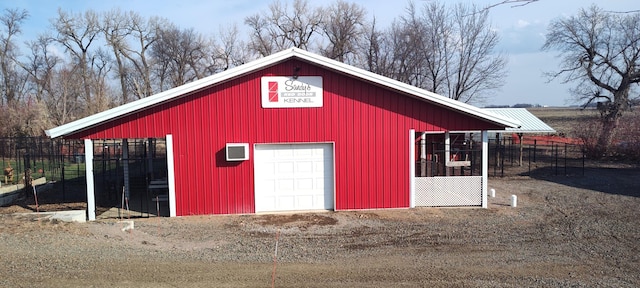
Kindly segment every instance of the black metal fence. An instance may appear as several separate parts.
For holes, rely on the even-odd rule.
[[[428,142],[425,149],[428,155],[425,159],[417,159],[416,164],[416,176],[421,177],[448,176],[477,176],[482,174],[481,166],[482,160],[482,148],[481,143],[475,142],[463,143],[463,145],[452,145],[453,148],[449,151],[449,161],[445,161],[446,155],[445,143],[439,142]],[[416,150],[420,152],[420,146],[416,144]]]
[[[43,137],[13,137],[9,138],[0,138],[0,163],[3,173],[1,180],[3,185],[26,183],[31,179],[35,179],[43,177],[48,181],[68,181],[73,180],[84,181],[85,174],[84,153],[84,146],[81,140],[50,139]]]
[[[25,183],[25,179],[35,179],[43,177],[48,181],[85,181],[84,144],[82,140],[51,139],[44,137],[21,137],[19,138],[0,138],[0,167],[3,171],[2,185]],[[526,135],[523,143],[516,137],[506,137],[489,140],[489,170],[490,176],[502,176],[531,175],[535,173],[545,173],[555,175],[584,175],[585,155],[580,145],[551,141],[527,140]],[[481,154],[477,147],[469,147],[464,160],[471,160],[472,165],[468,167],[462,167],[450,173],[464,175],[476,175],[480,168],[473,163],[480,163]],[[427,166],[428,171],[441,171],[434,174],[441,174],[445,167]],[[432,152],[442,152],[444,158],[443,147],[434,147]],[[105,151],[97,153],[97,158],[104,157]],[[100,146],[109,147],[108,143],[100,143]]]
[[[522,141],[516,137],[506,137],[499,139],[489,139],[489,168],[490,176],[514,176],[519,175],[526,176],[530,176],[536,173],[542,173],[560,176],[583,175],[585,166],[585,154],[581,146],[577,144],[550,140],[540,140],[535,138],[528,140],[526,135]]]

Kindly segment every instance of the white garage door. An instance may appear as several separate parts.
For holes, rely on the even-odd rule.
[[[333,175],[333,145],[329,143],[315,143],[311,144],[256,144],[254,156],[255,170],[255,190],[256,212],[333,209],[334,180]]]

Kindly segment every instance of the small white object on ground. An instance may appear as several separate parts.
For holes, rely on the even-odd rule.
[[[127,225],[121,229],[124,233],[124,231],[133,230],[134,228],[134,221],[132,220],[127,220],[123,221],[119,221],[118,223],[126,223]]]

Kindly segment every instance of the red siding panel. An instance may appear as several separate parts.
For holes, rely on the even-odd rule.
[[[66,138],[134,138],[163,137],[167,134],[173,134],[174,143],[177,215],[254,213],[254,166],[252,148],[249,161],[235,163],[225,162],[224,145],[229,142],[260,143],[312,142],[335,142],[335,198],[337,210],[409,207],[408,158],[409,149],[407,139],[409,129],[420,131],[481,130],[499,127],[464,114],[450,110],[356,79],[293,59],[279,64],[139,112],[72,135]],[[285,109],[281,108],[262,109],[260,99],[260,77],[267,75],[289,75],[294,67],[300,67],[301,76],[323,76],[324,106],[320,108]]]

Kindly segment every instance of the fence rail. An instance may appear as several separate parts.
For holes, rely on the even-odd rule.
[[[63,186],[65,181],[71,181],[75,180],[84,182],[85,173],[84,152],[84,143],[80,140],[51,139],[43,137],[17,137],[13,138],[0,138],[0,167],[4,172],[1,185],[25,183],[25,179],[33,179],[43,177],[48,181],[61,181]],[[555,175],[584,175],[585,155],[579,144],[571,143],[533,140],[521,143],[517,137],[505,137],[500,139],[489,139],[489,176],[502,176],[529,175],[536,173],[545,173]],[[460,175],[477,175],[478,165],[472,165],[467,169],[460,169]],[[468,152],[471,162],[478,163],[480,153],[472,148]],[[100,143],[99,148],[109,147],[109,143]],[[435,171],[433,167],[426,166],[431,170]],[[11,170],[10,174],[6,173],[7,169]],[[441,151],[434,147],[436,152]]]
[[[584,174],[585,160],[586,156],[581,146],[575,143],[552,141],[542,141],[535,139],[524,142],[522,142],[516,137],[507,137],[499,139],[489,139],[489,146],[490,147],[489,156],[490,176],[514,176],[519,175],[530,176],[536,173],[543,173],[555,175],[563,175],[567,176]]]

